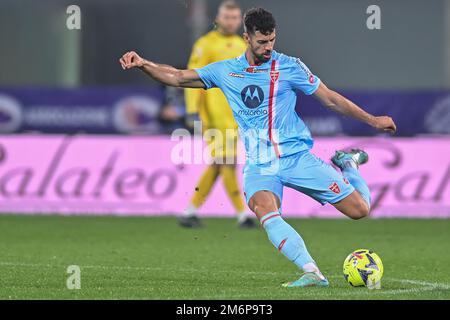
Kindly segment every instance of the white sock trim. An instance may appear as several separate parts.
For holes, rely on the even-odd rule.
[[[250,216],[248,212],[244,211],[237,213],[237,218],[239,223],[245,220]]]
[[[305,264],[302,268],[304,272],[311,272],[316,274],[322,280],[326,279],[325,278],[321,272],[316,264],[312,262]]]
[[[196,216],[198,208],[197,209],[194,205],[190,204],[189,204],[187,208],[185,210],[182,215],[186,217],[189,217]]]

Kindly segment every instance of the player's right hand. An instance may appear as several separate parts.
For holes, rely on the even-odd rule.
[[[388,132],[393,134],[396,130],[396,126],[392,118],[388,116],[377,116],[379,117],[375,117],[375,125],[374,125],[378,130]]]
[[[139,56],[136,52],[132,51],[125,53],[119,60],[123,70],[130,69],[136,67],[142,67],[146,60]]]

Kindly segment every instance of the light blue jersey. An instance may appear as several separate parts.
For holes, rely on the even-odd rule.
[[[320,83],[320,79],[311,73],[307,67],[297,58],[292,57],[273,51],[270,60],[258,66],[251,66],[246,59],[245,53],[237,58],[216,62],[199,69],[195,69],[204,83],[207,89],[217,87],[221,89],[228,100],[239,128],[241,138],[244,142],[248,163],[262,164],[306,150],[312,149],[313,141],[309,129],[296,113],[295,109],[297,97],[296,91],[301,90],[304,94],[311,95],[316,91]]]
[[[281,203],[284,185],[308,195],[323,204],[337,202],[346,197],[354,191],[354,187],[329,165],[310,153],[313,143],[309,129],[296,113],[295,109],[298,89],[307,95],[313,94],[320,85],[320,79],[316,76],[298,59],[273,51],[270,61],[258,66],[250,66],[244,54],[237,58],[216,62],[196,70],[207,89],[217,87],[221,89],[227,98],[239,127],[241,137],[245,144],[247,160],[244,170],[244,193],[248,202],[252,195],[261,190],[268,190],[274,193]]]

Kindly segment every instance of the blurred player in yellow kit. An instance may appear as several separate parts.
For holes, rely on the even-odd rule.
[[[219,88],[210,90],[192,89],[185,89],[185,96],[188,118],[197,114],[202,122],[203,130],[212,129],[220,130],[223,137],[222,141],[212,140],[209,145],[212,158],[219,160],[208,166],[197,183],[194,194],[188,206],[183,214],[179,219],[181,225],[185,227],[199,227],[201,223],[197,215],[198,208],[203,204],[219,176],[221,176],[226,191],[238,215],[238,225],[243,228],[250,228],[255,226],[253,220],[247,215],[238,182],[235,163],[236,156],[237,126],[225,96]],[[211,63],[240,56],[246,49],[246,45],[243,39],[237,34],[242,22],[242,12],[238,4],[234,1],[226,0],[219,7],[215,22],[215,28],[200,38],[195,42],[188,66],[191,69],[203,67]],[[230,137],[230,129],[235,133]],[[228,139],[225,133],[228,128]],[[227,143],[227,139],[234,140]]]

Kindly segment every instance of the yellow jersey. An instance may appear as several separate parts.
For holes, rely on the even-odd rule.
[[[225,96],[219,88],[214,88],[209,90],[197,89],[186,89],[185,94],[186,110],[188,114],[198,113],[202,121],[205,128],[229,129],[236,129],[237,125],[233,117],[231,108],[229,106]],[[188,69],[200,68],[211,63],[237,57],[245,51],[246,45],[242,37],[235,35],[224,35],[214,29],[200,38],[195,43],[188,64]]]

